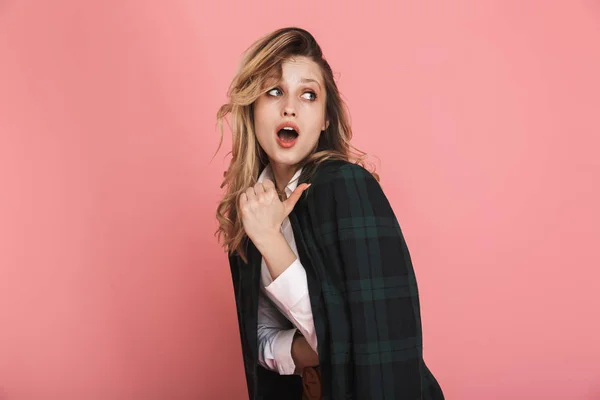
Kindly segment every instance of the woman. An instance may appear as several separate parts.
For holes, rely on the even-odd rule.
[[[217,115],[222,134],[222,121],[229,115],[232,134],[232,158],[222,186],[227,190],[216,211],[220,226],[217,232],[229,254],[249,397],[253,399],[443,399],[442,391],[423,361],[419,296],[409,254],[400,227],[375,174],[364,168],[365,153],[356,150],[350,143],[352,135],[345,106],[340,96],[330,68],[312,34],[299,28],[284,28],[262,37],[247,50],[228,92],[229,102],[221,107]]]

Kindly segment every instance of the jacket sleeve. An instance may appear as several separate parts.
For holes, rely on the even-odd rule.
[[[345,280],[347,299],[350,311],[350,325],[352,341],[352,355],[356,398],[361,399],[389,399],[406,400],[421,399],[422,338],[418,291],[410,256],[398,222],[389,202],[378,182],[369,171],[356,164],[346,164],[337,170],[332,183],[338,246]]]

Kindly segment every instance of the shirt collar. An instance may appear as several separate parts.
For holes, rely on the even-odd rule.
[[[285,188],[286,197],[289,197],[291,194],[297,187],[299,178],[303,168],[299,168],[289,182]],[[258,182],[262,182],[264,179],[268,179],[275,183],[275,181],[272,170],[271,164],[268,164],[264,169],[258,178]]]

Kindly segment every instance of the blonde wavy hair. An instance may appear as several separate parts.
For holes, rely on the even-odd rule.
[[[305,30],[295,27],[290,27],[274,31],[262,37],[251,45],[244,53],[235,75],[227,92],[228,102],[220,107],[217,113],[217,120],[221,136],[217,153],[223,142],[223,121],[228,122],[232,135],[232,157],[228,168],[225,172],[221,188],[225,188],[225,193],[216,210],[216,215],[219,225],[215,233],[224,248],[230,255],[237,251],[244,262],[248,262],[245,247],[248,238],[237,210],[238,198],[247,188],[255,185],[262,170],[269,162],[266,154],[257,141],[254,129],[253,103],[270,88],[264,87],[269,77],[281,77],[283,61],[295,56],[307,57],[319,65],[325,85],[326,97],[326,117],[330,122],[328,128],[322,133],[315,149],[300,163],[300,167],[305,167],[309,177],[313,174],[319,164],[328,159],[345,160],[365,166],[364,160],[368,155],[351,145],[352,134],[347,107],[338,90],[331,67],[323,56],[321,49],[313,36]],[[379,177],[373,170],[370,171],[378,181]]]

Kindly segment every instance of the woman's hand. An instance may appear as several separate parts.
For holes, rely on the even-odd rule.
[[[304,336],[300,335],[294,337],[292,344],[291,354],[293,359],[296,366],[295,374],[301,374],[303,369],[307,367],[319,366],[319,361],[318,354],[313,350]]]
[[[282,202],[279,198],[274,183],[269,180],[265,180],[261,183],[257,183],[254,187],[249,188],[239,196],[239,207],[244,229],[249,238],[256,244],[263,243],[275,237],[281,233],[281,226],[285,218],[290,214],[300,197],[303,191],[308,188],[311,184],[305,184],[299,185],[289,197],[289,198]]]

